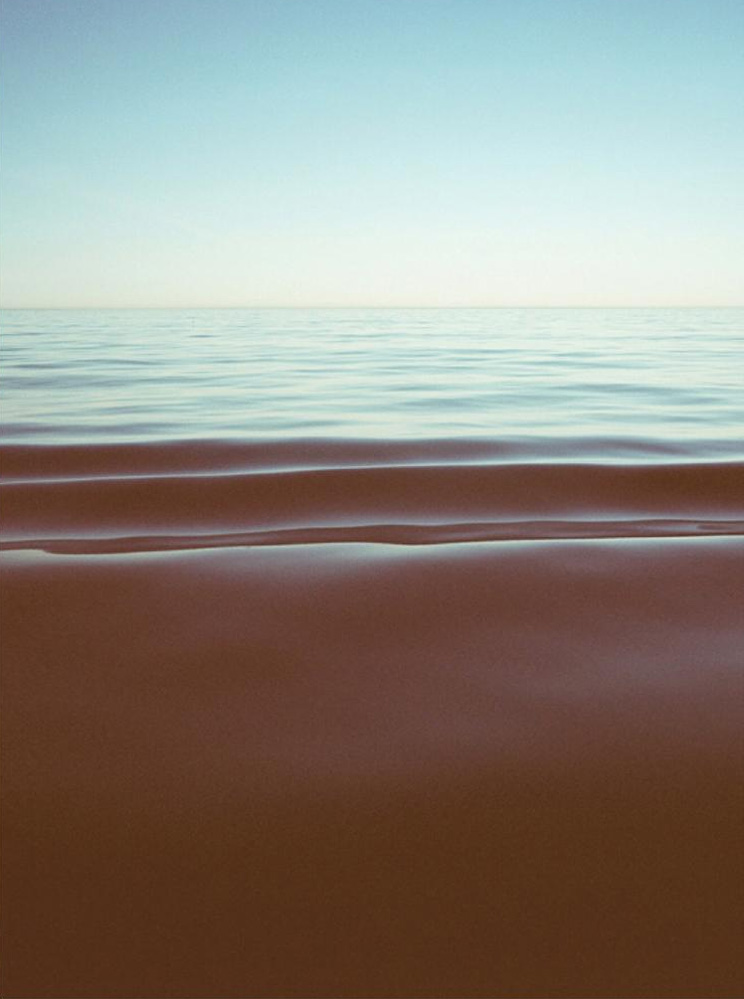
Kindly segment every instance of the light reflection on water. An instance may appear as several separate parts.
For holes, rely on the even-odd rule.
[[[585,436],[699,444],[702,452],[713,441],[736,453],[744,420],[742,357],[744,309],[674,309],[248,310],[9,310],[3,314],[2,417],[6,440],[51,441],[320,437],[399,439],[548,437],[562,439]]]

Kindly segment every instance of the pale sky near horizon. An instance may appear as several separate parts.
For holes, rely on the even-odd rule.
[[[2,0],[2,304],[6,307],[348,305],[438,306],[741,305],[744,295],[744,0]]]

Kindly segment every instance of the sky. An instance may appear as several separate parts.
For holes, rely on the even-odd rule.
[[[0,24],[2,303],[5,307],[419,306],[711,306],[744,304],[744,2],[740,0],[3,0]]]

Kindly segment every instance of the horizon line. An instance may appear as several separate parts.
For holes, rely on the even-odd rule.
[[[181,310],[204,311],[233,310],[354,310],[427,310],[436,311],[459,310],[510,310],[514,309],[535,310],[584,310],[679,309],[744,309],[743,303],[653,304],[588,304],[578,305],[556,304],[541,305],[527,304],[465,304],[433,305],[411,304],[404,305],[364,304],[276,304],[272,305],[242,304],[220,305],[116,305],[112,304],[88,305],[0,305],[0,311],[93,311],[100,310],[123,311],[168,311]]]

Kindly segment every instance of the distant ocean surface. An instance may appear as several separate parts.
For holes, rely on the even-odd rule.
[[[744,309],[208,309],[4,311],[0,377],[4,702],[4,994],[20,997],[261,997],[651,999],[740,999],[744,988],[739,931],[744,917],[741,711],[744,698]]]
[[[3,315],[3,422],[6,441],[22,443],[87,443],[192,440],[269,441],[313,438],[394,441],[476,439],[494,444],[518,442],[526,451],[570,457],[574,441],[591,442],[592,456],[679,454],[705,458],[725,454],[742,456],[744,309],[450,309],[224,310],[6,311]]]

